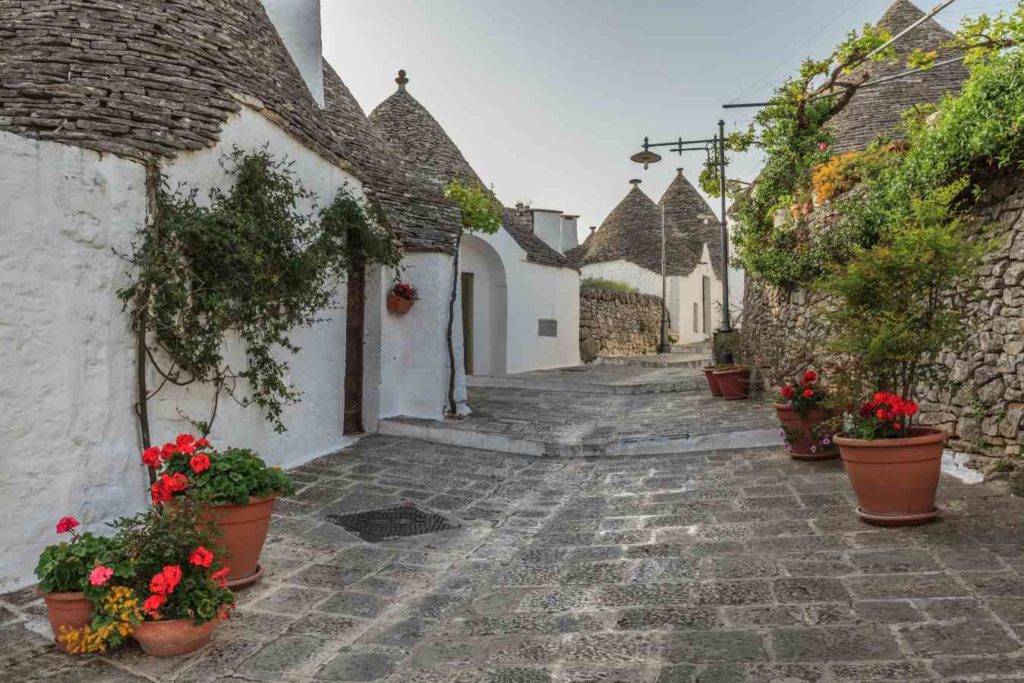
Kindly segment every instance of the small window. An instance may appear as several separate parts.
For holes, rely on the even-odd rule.
[[[540,319],[538,322],[538,336],[547,337],[557,337],[557,320],[545,319]]]

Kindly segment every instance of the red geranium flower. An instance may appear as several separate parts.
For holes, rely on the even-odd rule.
[[[60,534],[68,532],[81,524],[77,519],[72,516],[61,517],[56,526],[56,532]]]
[[[149,616],[155,618],[159,617],[158,609],[166,602],[166,596],[162,594],[155,594],[147,597],[143,604],[143,608]]]
[[[179,447],[195,443],[195,437],[190,434],[182,433],[177,436],[175,442]]]
[[[161,574],[165,579],[167,587],[167,593],[172,593],[182,578],[182,571],[179,565],[172,565],[168,566],[165,566]]]
[[[812,389],[808,388],[803,391],[803,397],[808,399],[813,397],[815,393]]]
[[[791,386],[787,384],[781,388],[781,395],[785,398],[790,398],[795,394],[795,389]]]
[[[814,370],[809,370],[803,374],[803,380],[806,385],[813,382],[818,379],[818,375]]]
[[[227,566],[209,575],[212,580],[222,587],[224,587],[228,584],[226,578],[230,570]]]
[[[215,556],[203,546],[199,546],[191,555],[189,559],[190,563],[194,565],[206,568],[209,568]]]
[[[198,453],[191,458],[189,462],[190,466],[195,473],[199,474],[209,469],[210,467],[210,459],[206,454]]]
[[[152,576],[149,588],[152,593],[161,595],[169,592],[166,578],[162,572]]]
[[[161,464],[161,448],[153,446],[144,450],[142,454],[142,462],[147,466],[155,469]]]
[[[210,446],[210,442],[204,438],[199,438],[195,443],[196,448],[204,448]]]

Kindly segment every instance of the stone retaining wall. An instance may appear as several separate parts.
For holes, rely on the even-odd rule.
[[[1019,456],[1024,439],[1024,275],[1024,174],[1003,177],[988,184],[975,212],[996,246],[980,268],[976,289],[962,315],[969,330],[969,341],[963,350],[943,354],[942,362],[949,372],[944,381],[920,387],[921,423],[943,428],[952,435],[950,447],[977,456],[978,465],[987,466],[993,457]],[[745,343],[757,349],[755,357],[767,382],[774,383],[808,366],[820,367],[829,363],[823,348],[829,334],[818,311],[829,303],[820,296],[803,290],[780,290],[748,275],[744,307]]]
[[[661,313],[661,298],[653,295],[587,288],[580,291],[580,354],[583,362],[589,362],[600,356],[624,356],[654,354],[657,348]]]

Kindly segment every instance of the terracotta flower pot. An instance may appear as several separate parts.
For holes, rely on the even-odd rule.
[[[859,503],[856,513],[867,523],[889,526],[919,524],[937,517],[935,499],[940,473],[942,452],[947,436],[943,431],[919,428],[912,431],[912,436],[892,439],[862,440],[836,436],[835,441],[839,447],[844,466]]]
[[[153,656],[175,656],[192,652],[206,645],[210,640],[219,620],[215,618],[197,626],[190,621],[182,619],[140,623],[134,627],[133,636],[146,654]]]
[[[409,311],[413,304],[413,301],[402,298],[394,294],[389,294],[387,301],[387,309],[392,313],[403,315]]]
[[[749,392],[749,380],[750,372],[748,368],[740,367],[735,368],[715,371],[714,376],[720,389],[722,397],[726,400],[734,400],[747,399]]]
[[[722,394],[718,381],[715,375],[715,370],[713,366],[711,367],[707,367],[703,369],[710,392],[714,396],[721,396]]]
[[[226,504],[213,507],[210,515],[220,530],[219,544],[227,551],[227,556],[223,558],[224,566],[229,568],[227,579],[229,587],[234,589],[246,586],[258,580],[262,574],[259,559],[268,531],[277,494],[262,498],[251,498],[247,505]]]
[[[82,592],[50,593],[39,591],[43,598],[47,607],[48,617],[57,645],[61,650],[67,652],[67,648],[58,639],[61,633],[61,628],[76,629],[88,625],[91,621],[92,605]]]
[[[826,409],[816,408],[808,410],[802,417],[796,409],[787,404],[773,404],[779,418],[785,438],[788,451],[793,459],[800,460],[818,460],[831,459],[838,456],[838,448],[831,439],[829,444],[821,444],[815,433],[819,425],[833,417],[835,413]]]

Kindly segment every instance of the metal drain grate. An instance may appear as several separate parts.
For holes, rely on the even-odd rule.
[[[456,528],[442,516],[422,510],[410,503],[390,507],[347,515],[326,515],[327,520],[357,535],[365,541],[373,543],[395,538],[421,535]]]

